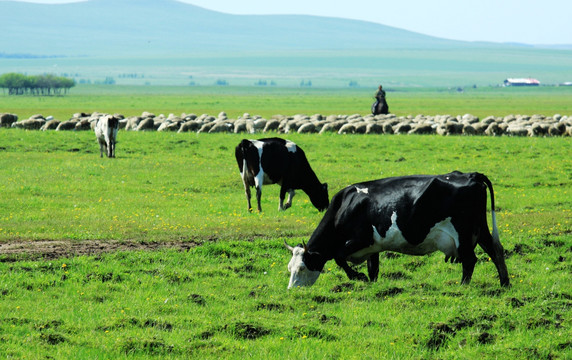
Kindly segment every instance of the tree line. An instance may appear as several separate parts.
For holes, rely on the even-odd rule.
[[[3,88],[5,93],[7,88],[9,95],[38,95],[43,96],[67,94],[70,88],[74,87],[76,83],[74,79],[63,77],[59,77],[52,74],[36,75],[29,76],[18,73],[7,73],[0,75],[0,88]]]

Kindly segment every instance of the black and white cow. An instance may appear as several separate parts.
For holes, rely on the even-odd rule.
[[[263,184],[281,184],[279,210],[284,210],[290,207],[292,203],[292,199],[295,194],[295,189],[302,189],[309,197],[312,203],[318,210],[323,211],[328,207],[329,201],[327,185],[320,182],[310,166],[303,150],[293,142],[279,138],[267,138],[256,140],[242,140],[235,150],[235,155],[244,185],[249,210],[251,210],[251,196],[250,187],[255,186],[258,210],[261,211],[261,193]],[[289,193],[288,201],[284,205],[285,192]]]
[[[95,127],[95,134],[100,146],[100,157],[103,157],[104,150],[107,157],[111,158],[115,158],[115,149],[117,134],[119,126],[119,119],[114,116],[110,115],[105,115],[100,118],[97,123]]]
[[[424,255],[439,250],[445,254],[445,261],[460,262],[463,268],[462,283],[466,284],[470,282],[477,259],[474,252],[476,244],[480,245],[490,257],[496,266],[502,286],[509,286],[509,279],[504,257],[504,251],[499,238],[494,207],[494,194],[491,182],[485,175],[478,173],[462,173],[457,171],[444,175],[430,176],[426,175],[395,177],[360,183],[348,186],[335,195],[323,218],[311,236],[307,245],[292,247],[284,243],[293,255],[288,267],[291,274],[288,288],[313,285],[328,260],[333,259],[343,268],[350,279],[368,280],[366,276],[350,268],[347,261],[357,264],[367,260],[369,280],[376,281],[379,270],[379,252],[390,251],[413,255]],[[490,191],[493,235],[489,231],[486,218],[487,186]]]

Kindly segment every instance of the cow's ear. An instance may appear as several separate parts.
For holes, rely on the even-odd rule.
[[[324,182],[323,187],[326,191],[328,189],[328,185],[329,184],[325,183]]]

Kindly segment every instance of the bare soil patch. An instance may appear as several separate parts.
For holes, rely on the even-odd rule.
[[[148,242],[135,242],[111,240],[87,240],[77,241],[73,240],[63,241],[59,240],[55,241],[21,241],[13,241],[4,243],[0,243],[0,255],[8,255],[7,259],[13,259],[18,260],[20,256],[25,255],[31,258],[55,259],[63,257],[68,257],[88,255],[94,255],[119,251],[153,251],[163,249],[178,249],[182,251],[186,251],[191,248],[198,245],[195,241]],[[6,259],[3,261],[11,261]]]

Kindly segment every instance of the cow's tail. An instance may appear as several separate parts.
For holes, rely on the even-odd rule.
[[[246,153],[248,145],[248,141],[244,139],[239,143],[235,149],[235,155],[237,162],[237,164],[242,175],[244,169],[246,168]]]
[[[499,241],[500,241],[500,238],[498,229],[497,225],[495,208],[494,193],[493,186],[491,182],[486,175],[478,173],[480,174],[478,174],[482,182],[488,187],[490,194],[491,200],[492,222],[492,236],[494,240]]]
[[[241,176],[246,187],[248,185],[253,186],[254,184],[250,182],[252,181],[248,173],[248,155],[249,151],[252,146],[252,144],[249,140],[243,139],[240,144],[236,147],[235,154]]]

